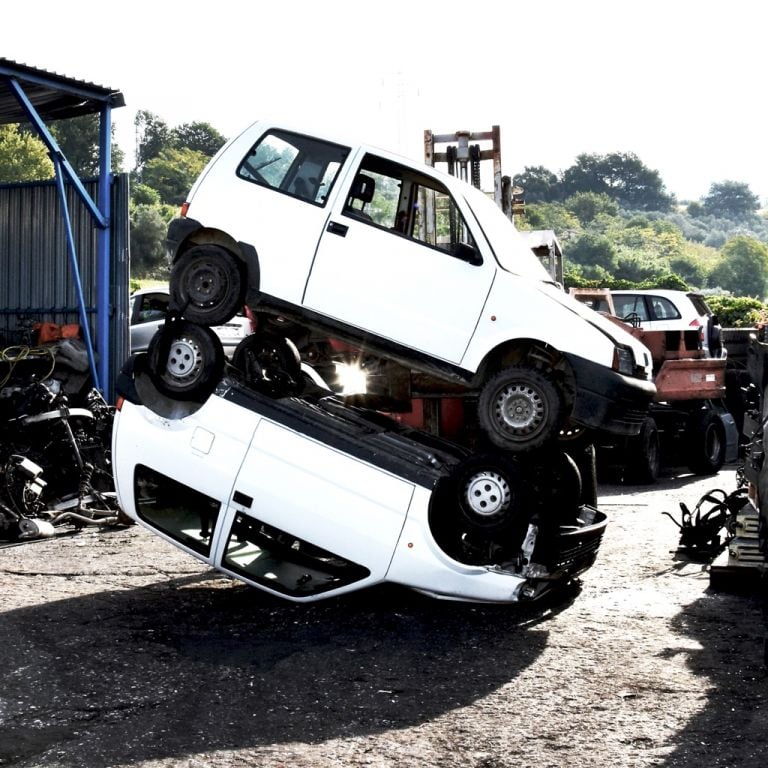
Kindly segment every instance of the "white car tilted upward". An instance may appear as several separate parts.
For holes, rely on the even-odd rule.
[[[550,278],[512,224],[488,197],[464,181],[383,150],[260,121],[230,140],[202,171],[182,209],[183,215],[170,223],[168,237],[172,268],[170,286],[175,312],[184,320],[171,336],[148,350],[156,384],[168,395],[185,398],[209,391],[221,375],[222,358],[210,349],[199,327],[225,323],[244,303],[259,315],[259,328],[266,332],[273,317],[320,331],[414,370],[465,387],[466,395],[477,399],[477,422],[493,445],[521,453],[553,443],[565,428],[586,427],[618,434],[637,434],[654,393],[650,355],[629,333],[567,296]]]

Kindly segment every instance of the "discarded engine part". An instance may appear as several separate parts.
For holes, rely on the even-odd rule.
[[[681,518],[680,523],[668,512],[662,513],[673,521],[680,531],[678,551],[696,559],[710,559],[724,549],[728,540],[732,537],[737,514],[748,502],[746,488],[740,488],[729,494],[721,489],[713,489],[701,496],[692,513],[684,502],[680,502]],[[706,511],[701,508],[706,504],[712,505]],[[724,532],[725,538],[720,537]]]

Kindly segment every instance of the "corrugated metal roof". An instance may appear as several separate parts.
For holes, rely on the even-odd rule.
[[[0,124],[26,122],[27,117],[15,96],[8,86],[9,79],[13,78],[18,81],[27,97],[44,120],[52,120],[97,113],[106,105],[114,108],[125,106],[123,94],[118,90],[79,80],[29,66],[0,57]]]

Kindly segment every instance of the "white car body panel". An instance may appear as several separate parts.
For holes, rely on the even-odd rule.
[[[253,508],[247,511],[269,524],[285,529],[287,520],[301,521],[301,536],[316,545],[363,564],[371,571],[370,583],[381,581],[385,576],[408,510],[414,486],[352,457],[296,433],[287,428],[264,419],[257,427],[249,450],[235,483],[235,489],[254,498]]]
[[[459,365],[473,332],[496,272],[489,260],[478,267],[456,259],[437,249],[427,248],[340,214],[331,217],[350,227],[345,238],[326,233],[321,242],[304,301],[305,306],[342,322],[351,323],[398,343]],[[380,258],[383,248],[382,239],[386,239],[386,261]]]

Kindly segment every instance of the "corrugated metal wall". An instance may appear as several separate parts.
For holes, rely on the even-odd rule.
[[[33,322],[79,323],[79,316],[76,291],[67,247],[65,223],[62,217],[57,190],[53,181],[27,184],[0,185],[0,345],[29,343],[24,329]],[[129,351],[128,328],[129,259],[128,174],[117,174],[114,178],[112,194],[112,217],[110,323],[110,381],[104,383],[107,396],[112,399],[115,375]],[[97,230],[89,213],[72,188],[68,187],[67,198],[86,307],[91,322],[90,329],[95,344],[95,323],[97,280]],[[97,199],[97,181],[87,181],[84,185],[91,197]]]

